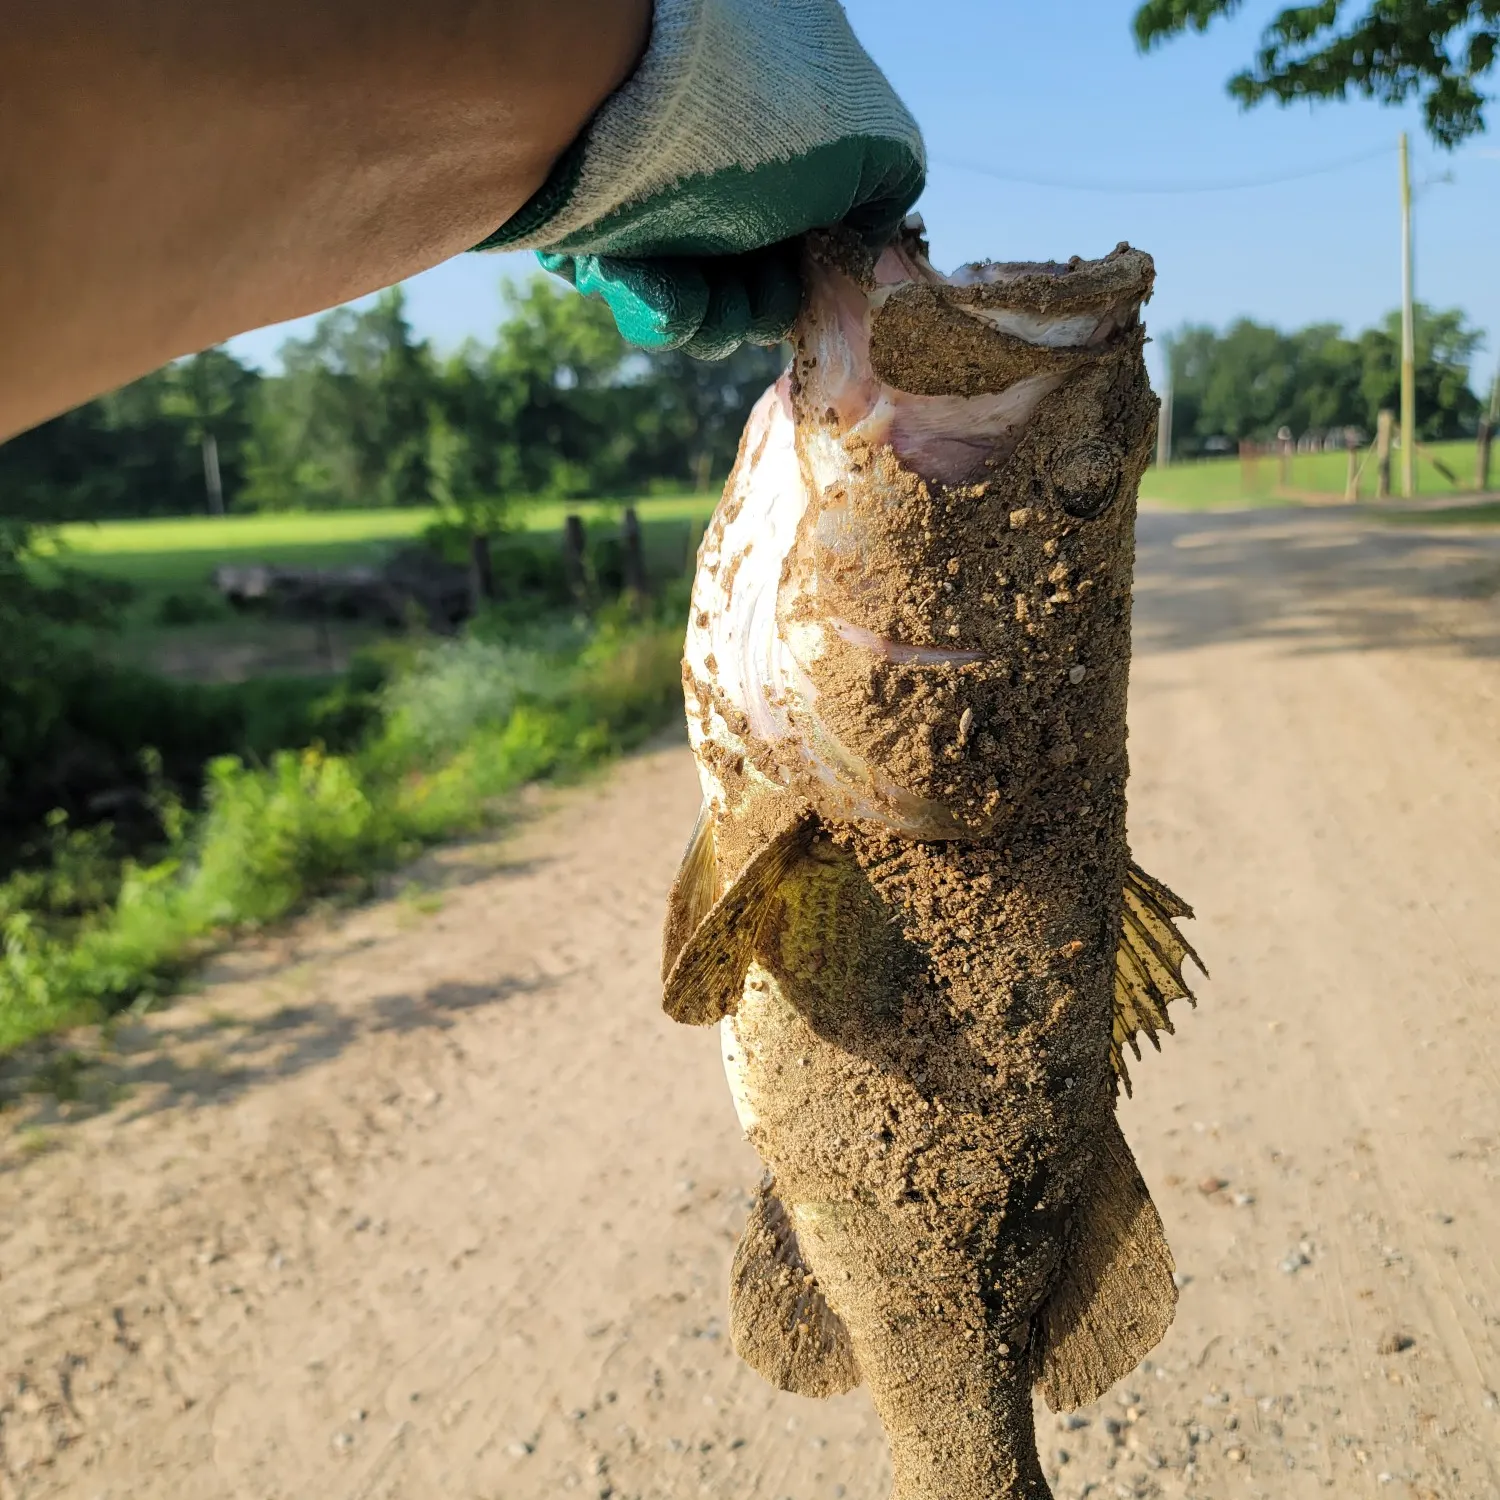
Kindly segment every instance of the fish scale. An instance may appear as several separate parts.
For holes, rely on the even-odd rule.
[[[1149,258],[1123,245],[1103,261],[968,267],[951,279],[933,271],[917,224],[878,258],[838,234],[811,238],[793,364],[751,414],[734,472],[701,548],[684,663],[685,703],[705,804],[670,899],[664,949],[665,1009],[685,1023],[721,1023],[726,1071],[739,1119],[769,1170],[731,1274],[731,1323],[738,1353],[778,1386],[818,1396],[866,1383],[890,1443],[897,1500],[1047,1496],[1031,1422],[1034,1385],[1056,1410],[1089,1403],[1138,1362],[1169,1326],[1177,1293],[1161,1224],[1115,1116],[1124,1049],[1171,1029],[1166,1006],[1187,994],[1181,901],[1131,863],[1125,836],[1126,724],[1135,493],[1154,437],[1156,403],[1145,375],[1139,314],[1154,275]]]

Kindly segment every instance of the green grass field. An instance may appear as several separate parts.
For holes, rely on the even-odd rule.
[[[192,681],[238,681],[267,674],[316,675],[343,670],[355,652],[386,634],[377,625],[337,620],[324,623],[237,613],[220,604],[210,582],[216,566],[259,563],[307,568],[376,565],[395,548],[417,539],[437,518],[436,510],[382,510],[158,518],[61,527],[56,558],[69,567],[129,584],[132,594],[114,625],[100,637],[97,649],[121,661]],[[681,495],[636,499],[648,572],[657,579],[676,577],[685,569],[694,532],[710,515],[717,496]],[[560,549],[564,518],[571,510],[583,515],[592,532],[617,528],[626,503],[623,499],[533,503],[517,519],[532,536],[554,536]],[[163,608],[186,601],[191,615],[166,616]]]
[[[280,513],[129,520],[64,526],[59,533],[60,558],[73,566],[138,583],[179,584],[201,582],[220,563],[262,563],[309,567],[354,565],[377,561],[394,547],[420,536],[438,517],[431,509]],[[679,527],[708,519],[718,496],[687,495],[649,498],[633,501],[646,531],[660,531],[665,523]],[[591,522],[617,521],[626,502],[592,500],[581,502],[540,502],[527,507],[520,518],[525,530],[535,533],[561,532],[565,514],[575,510]]]
[[[156,589],[204,585],[212,568],[221,563],[263,563],[315,567],[375,563],[392,548],[417,537],[437,518],[435,510],[386,510],[280,513],[132,520],[64,526],[58,536],[61,558],[74,566]],[[1325,495],[1334,502],[1344,495],[1346,455],[1336,452],[1293,457],[1289,485],[1282,488],[1279,460],[1267,456],[1248,469],[1235,457],[1183,462],[1147,472],[1140,491],[1144,501],[1185,509],[1298,504]],[[645,530],[648,554],[667,548],[711,514],[716,494],[652,497],[634,501]],[[1473,480],[1474,445],[1461,441],[1433,445],[1418,459],[1418,496],[1427,503],[1461,497]],[[616,523],[625,503],[621,500],[543,501],[526,507],[519,521],[531,533],[560,533],[566,513],[576,510],[592,523]],[[1360,499],[1374,499],[1375,471],[1372,457],[1360,477]],[[1477,523],[1490,519],[1488,510],[1458,506],[1450,517]],[[1446,464],[1460,480],[1456,487],[1433,465],[1434,457]]]
[[[1346,454],[1340,452],[1293,456],[1289,484],[1282,489],[1279,460],[1273,456],[1262,457],[1251,467],[1242,466],[1239,456],[1178,462],[1166,469],[1149,469],[1141,487],[1141,499],[1185,509],[1225,508],[1306,503],[1308,498],[1326,496],[1333,502],[1343,499],[1347,470]],[[1417,457],[1417,495],[1425,501],[1458,496],[1468,491],[1474,480],[1474,443],[1463,440],[1430,445]],[[1372,455],[1365,464],[1359,486],[1359,499],[1373,500],[1376,487],[1376,466]],[[1447,466],[1460,481],[1455,487],[1431,461],[1435,458]],[[1399,487],[1399,457],[1393,460],[1393,484]]]

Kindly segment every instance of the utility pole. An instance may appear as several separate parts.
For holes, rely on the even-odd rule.
[[[1401,132],[1399,150],[1402,226],[1402,335],[1400,403],[1401,443],[1401,484],[1403,498],[1412,498],[1415,493],[1416,427],[1412,225],[1408,141],[1407,132]]]

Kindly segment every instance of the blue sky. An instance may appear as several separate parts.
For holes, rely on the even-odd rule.
[[[1500,351],[1500,105],[1491,106],[1492,133],[1450,155],[1427,143],[1416,107],[1386,110],[1362,101],[1313,107],[1264,105],[1246,114],[1224,94],[1224,80],[1249,60],[1273,5],[1249,0],[1233,21],[1141,57],[1130,39],[1130,0],[846,0],[855,28],[922,123],[931,159],[929,184],[921,204],[939,266],[977,258],[1032,259],[1102,254],[1124,239],[1155,255],[1159,285],[1147,317],[1163,332],[1189,320],[1221,324],[1243,314],[1290,327],[1319,319],[1363,327],[1398,303],[1400,282],[1396,136],[1405,126],[1413,143],[1418,296],[1438,306],[1461,306],[1490,337],[1476,370],[1475,387],[1485,389]],[[411,316],[419,332],[448,349],[470,335],[487,338],[500,317],[500,278],[531,273],[529,257],[468,255],[407,282]],[[307,320],[243,335],[232,346],[258,363],[272,364],[282,338],[304,330]],[[1340,169],[1270,186],[1170,193],[1137,189],[1258,181],[1298,173],[1378,152]],[[1074,190],[1064,184],[1109,184],[1113,190]],[[1004,177],[1027,178],[1060,186],[1031,186]]]

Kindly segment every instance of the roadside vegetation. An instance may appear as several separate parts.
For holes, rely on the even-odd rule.
[[[144,791],[130,806],[132,828],[108,818],[77,826],[60,811],[49,814],[0,887],[0,1053],[43,1032],[151,1003],[171,989],[194,962],[238,932],[278,920],[318,895],[359,896],[377,876],[433,842],[476,831],[503,815],[508,794],[530,779],[579,772],[637,744],[681,714],[679,669],[683,584],[650,605],[622,599],[589,616],[552,618],[522,630],[503,618],[477,620],[459,639],[407,639],[363,655],[337,683],[298,707],[300,728],[270,735],[288,747],[209,757],[187,796],[165,777],[161,752],[141,750]],[[182,704],[164,698],[162,728],[182,713]]]
[[[679,358],[649,362],[623,348],[604,309],[539,282],[517,291],[493,343],[441,359],[409,332],[399,293],[327,315],[311,338],[286,346],[281,373],[264,377],[216,349],[162,370],[0,446],[0,1054],[46,1032],[159,1002],[215,947],[320,898],[351,900],[426,845],[492,825],[524,782],[586,771],[680,717],[679,655],[690,556],[752,401],[779,367],[775,351],[752,350],[713,368]],[[216,568],[271,565],[309,572],[378,568],[403,552],[459,576],[467,620],[410,610],[398,620],[243,604],[214,586]],[[490,565],[482,590],[461,584],[478,540]],[[628,503],[638,522],[639,548],[628,557],[621,522]],[[565,555],[564,516],[576,517]]]

